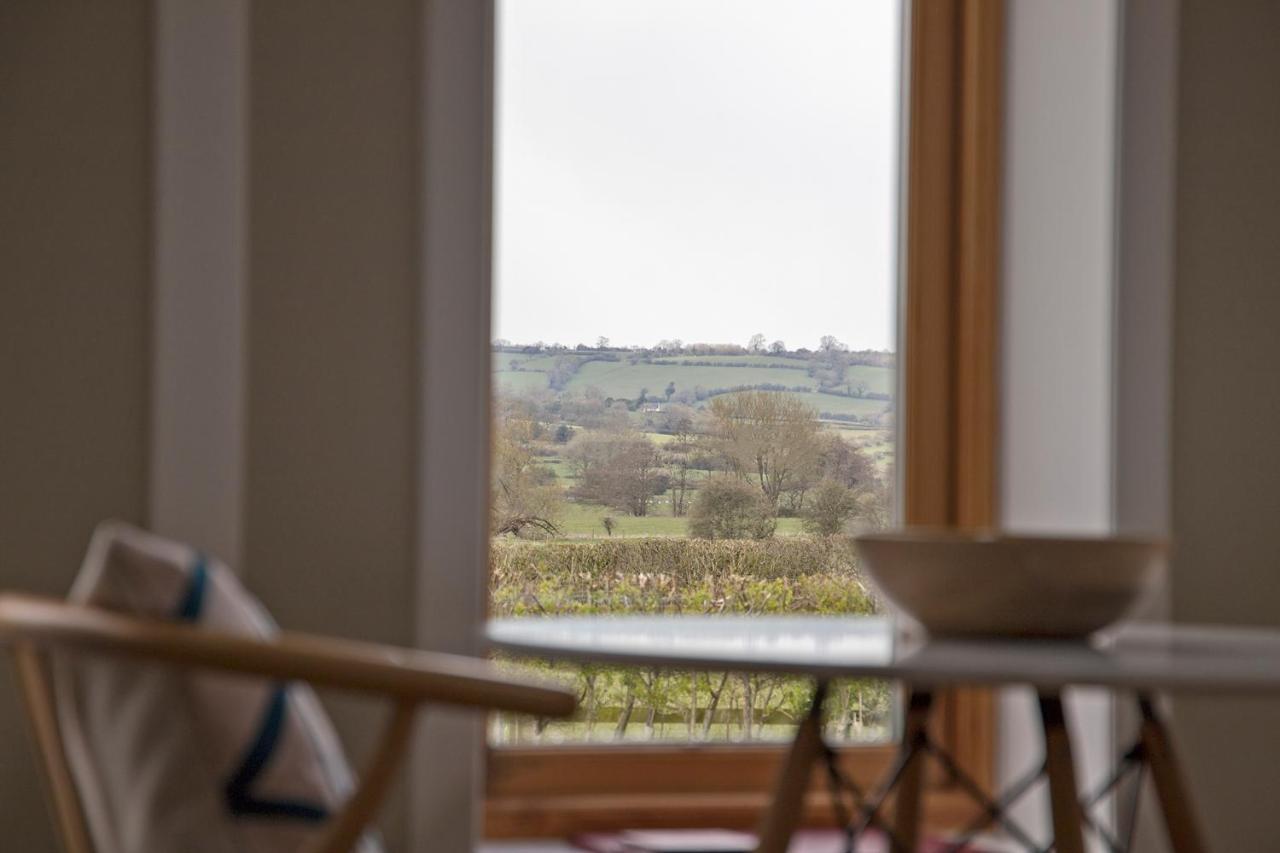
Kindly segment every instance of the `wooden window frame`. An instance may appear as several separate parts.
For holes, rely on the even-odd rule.
[[[996,473],[999,205],[1004,10],[1002,0],[917,0],[909,5],[907,47],[907,172],[904,259],[905,276],[902,427],[904,519],[910,525],[987,528],[996,522]],[[485,835],[492,838],[564,836],[579,832],[626,827],[685,826],[753,827],[763,809],[784,751],[780,745],[495,747],[487,752]],[[983,787],[991,791],[994,779],[995,720],[993,698],[983,689],[956,689],[943,694],[933,734]],[[936,773],[929,781],[925,823],[935,828],[954,827],[974,817],[976,807],[954,783]],[[869,785],[890,766],[896,745],[841,748],[840,759],[854,779]],[[823,775],[815,768],[805,822],[829,823],[832,819]]]

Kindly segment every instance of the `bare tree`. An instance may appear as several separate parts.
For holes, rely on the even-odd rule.
[[[499,411],[495,426],[491,502],[491,527],[494,535],[517,534],[559,535],[559,530],[555,522],[562,509],[562,495],[553,471],[541,464],[532,449],[537,423],[517,404],[510,404]]]
[[[576,437],[566,449],[565,458],[577,478],[574,495],[623,510],[635,516],[645,516],[660,484],[662,492],[666,490],[665,478],[661,477],[658,449],[648,437],[637,433],[622,432],[618,433],[583,433]]]
[[[761,333],[755,333],[749,340],[747,349],[752,353],[762,353],[765,351],[766,337]]]
[[[794,395],[767,391],[746,391],[714,397],[709,408],[714,419],[713,440],[732,471],[757,483],[772,506],[776,508],[782,494],[812,476],[818,465],[820,425],[815,411]]]

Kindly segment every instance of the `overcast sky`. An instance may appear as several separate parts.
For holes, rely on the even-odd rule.
[[[497,139],[494,336],[520,342],[592,343],[602,334],[616,345],[649,345],[663,339],[745,343],[754,332],[812,349],[823,334],[834,334],[855,349],[894,347],[898,141],[899,3],[886,0],[500,0],[498,18]]]

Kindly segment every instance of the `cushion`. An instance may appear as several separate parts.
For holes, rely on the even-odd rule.
[[[300,851],[319,839],[328,816],[339,809],[353,785],[352,775],[332,726],[313,691],[308,686],[64,651],[52,661],[60,729],[97,853],[211,853]],[[188,622],[229,634],[269,638],[279,631],[262,606],[222,563],[189,547],[117,522],[106,522],[97,528],[69,600],[132,615]],[[381,850],[378,840],[368,836],[357,849],[369,853]]]

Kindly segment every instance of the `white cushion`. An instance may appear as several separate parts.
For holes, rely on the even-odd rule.
[[[271,853],[304,850],[320,836],[327,817],[337,812],[352,787],[352,775],[330,722],[310,687],[98,656],[64,653],[54,656],[53,671],[61,732],[97,853]],[[224,565],[185,546],[115,521],[99,525],[70,596],[72,601],[139,616],[192,622],[216,631],[268,639],[279,631],[264,609]],[[364,853],[381,850],[375,838],[365,838],[358,849]]]

